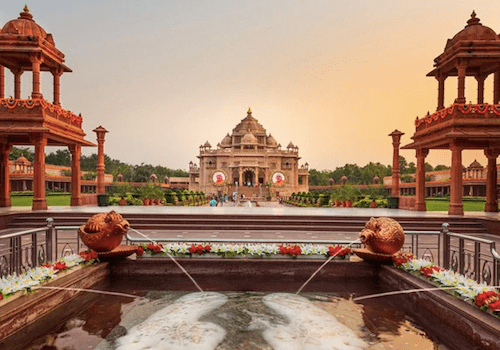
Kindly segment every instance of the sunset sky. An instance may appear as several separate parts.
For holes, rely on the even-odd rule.
[[[61,99],[63,107],[83,116],[88,140],[95,142],[94,128],[100,125],[108,129],[105,151],[109,156],[133,164],[146,163],[187,170],[189,161],[198,162],[199,145],[208,141],[215,147],[246,115],[249,106],[254,116],[284,147],[291,141],[298,146],[302,164],[308,161],[310,168],[332,170],[347,163],[355,163],[362,166],[370,161],[388,164],[392,163],[392,147],[389,135],[395,128],[405,132],[401,142],[406,145],[415,131],[414,120],[437,108],[437,80],[425,76],[433,67],[433,59],[443,52],[447,40],[463,29],[473,9],[484,25],[500,33],[500,0],[415,0],[247,1],[59,0],[4,1],[0,9],[0,26],[19,16],[26,2],[36,22],[53,35],[57,48],[66,54],[66,64],[74,71],[61,78]],[[450,152],[431,150],[426,160],[432,164],[450,164]],[[450,105],[456,96],[456,78],[446,80],[445,105]],[[42,76],[42,94],[52,102],[52,76],[45,72]],[[486,165],[482,151],[466,151],[464,155],[464,166],[476,159]],[[469,77],[466,84],[467,101],[476,101],[476,83]],[[31,92],[31,74],[24,74],[22,95],[25,99]],[[492,103],[492,76],[486,82],[485,102]],[[6,96],[13,95],[13,76],[6,72]],[[415,151],[401,151],[408,161],[415,161]],[[89,155],[97,150],[89,147],[83,153]]]

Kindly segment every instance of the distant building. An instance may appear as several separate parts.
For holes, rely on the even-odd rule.
[[[217,195],[238,193],[250,197],[271,197],[276,198],[288,196],[295,192],[309,191],[308,181],[309,177],[308,163],[299,166],[298,148],[291,141],[284,150],[271,134],[267,134],[266,129],[252,116],[252,112],[249,107],[247,115],[233,130],[231,134],[227,134],[214,150],[208,141],[200,147],[199,166],[190,162],[189,167],[189,189],[195,191],[202,191],[208,195]]]

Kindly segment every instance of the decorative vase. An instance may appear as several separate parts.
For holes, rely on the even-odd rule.
[[[377,208],[377,204],[375,200],[373,200],[370,204],[370,208]]]
[[[122,206],[126,206],[127,202],[124,198],[125,197],[121,197],[121,199],[119,201],[119,205]]]

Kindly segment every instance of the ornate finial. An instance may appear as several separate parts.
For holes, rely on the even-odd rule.
[[[467,25],[466,27],[473,25],[481,25],[480,20],[480,19],[476,17],[476,14],[474,10],[473,11],[471,14],[471,18],[467,21]]]
[[[26,3],[23,10],[25,11],[23,12],[29,13],[30,11],[27,5]]]
[[[247,113],[248,114],[252,114],[251,108],[249,106]]]

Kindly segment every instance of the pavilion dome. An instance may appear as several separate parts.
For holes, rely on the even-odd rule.
[[[232,142],[232,138],[231,137],[228,133],[221,142],[221,146],[230,146]]]
[[[449,39],[446,45],[445,50],[451,47],[460,41],[500,41],[500,39],[493,29],[483,25],[480,23],[480,19],[476,17],[476,13],[473,11],[470,18],[467,22],[467,24],[464,29],[459,32],[451,39]]]
[[[249,129],[246,134],[243,137],[241,141],[242,144],[255,144],[258,142],[257,139]]]
[[[469,170],[472,169],[483,169],[483,166],[476,160],[474,160],[469,166],[468,168]]]
[[[23,12],[20,13],[20,17],[16,19],[10,21],[5,24],[0,33],[3,35],[8,34],[16,35],[33,36],[37,36],[43,39],[45,39],[53,43],[52,34],[47,34],[45,30],[33,20],[33,15],[29,12],[29,8],[25,5]]]
[[[272,147],[276,147],[277,145],[277,143],[273,136],[270,133],[266,140],[267,145]]]
[[[211,145],[208,141],[208,139],[203,146],[204,147],[211,148]]]
[[[19,165],[30,165],[31,163],[22,153],[21,156],[14,161],[14,164]]]

